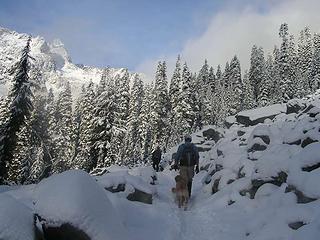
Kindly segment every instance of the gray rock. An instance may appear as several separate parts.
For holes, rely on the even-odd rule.
[[[221,150],[217,149],[217,154],[218,156],[222,156],[223,154],[223,152]]]
[[[312,143],[317,142],[318,142],[318,140],[314,140],[309,137],[308,137],[302,141],[301,146],[303,148]]]
[[[227,182],[227,184],[230,184],[234,182],[236,180],[234,179],[229,179]]]
[[[214,129],[210,128],[202,132],[203,136],[204,137],[208,140],[215,140],[213,141],[218,142],[222,137],[223,139],[223,134],[220,132]]]
[[[296,221],[298,222],[293,222],[288,224],[288,225],[291,229],[296,230],[305,225],[307,224],[301,221]]]
[[[81,240],[90,240],[91,238],[82,230],[75,227],[69,223],[63,223],[62,225],[58,226],[54,226],[52,225],[40,216],[36,214],[34,216],[35,221],[35,225],[36,239],[39,240],[74,240],[72,239]],[[41,226],[41,229],[38,228],[38,226]]]
[[[212,187],[212,194],[214,194],[219,191],[218,186],[219,188],[219,183],[221,178],[217,178],[219,179],[214,180],[214,183]]]
[[[260,151],[264,151],[267,147],[267,146],[259,144],[260,143],[255,143],[249,150],[248,148],[248,152]]]
[[[288,177],[287,173],[286,173],[282,171],[276,176],[271,178],[273,179],[271,180],[266,181],[259,179],[253,179],[251,182],[252,186],[248,191],[250,195],[251,199],[254,199],[256,193],[259,188],[266,183],[270,183],[280,187],[281,185],[287,181],[287,177]]]
[[[319,163],[309,166],[302,167],[302,171],[310,172],[316,169],[320,168],[320,161]]]
[[[238,178],[242,178],[245,177],[245,173],[242,172],[242,171],[244,167],[245,166],[243,166],[239,168],[237,176]]]
[[[152,204],[152,194],[146,193],[137,189],[136,188],[134,192],[129,194],[127,197],[128,200],[132,201],[136,201],[148,204]]]
[[[239,131],[238,129],[237,134],[239,137],[244,135],[246,133],[244,131],[240,130]]]
[[[265,120],[268,119],[272,120],[277,114],[272,115],[268,116],[264,116],[256,119],[255,120],[251,120],[248,116],[242,115],[239,112],[239,115],[236,115],[237,123],[238,121],[241,125],[242,124],[247,127],[250,126],[254,126],[258,124],[259,123],[264,123]]]
[[[295,100],[293,100],[289,101],[286,105],[287,109],[286,111],[286,114],[297,113],[303,109],[306,105]]]
[[[290,185],[286,188],[285,192],[294,192],[297,197],[297,203],[299,203],[303,204],[312,202],[317,200],[318,199],[307,197],[309,196],[304,195],[304,193],[297,189],[295,186]]]
[[[260,138],[265,142],[263,143],[270,144],[270,137],[267,135],[256,135],[252,136],[255,138],[259,137]]]
[[[298,139],[298,140],[291,142],[284,142],[284,144],[295,145],[300,145],[301,143],[301,139]]]

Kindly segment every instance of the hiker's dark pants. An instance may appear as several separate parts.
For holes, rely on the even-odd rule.
[[[192,182],[192,180],[188,182],[188,188],[189,198],[191,196]]]
[[[159,171],[159,163],[155,162],[153,162],[152,167],[153,165],[153,169],[157,172]]]

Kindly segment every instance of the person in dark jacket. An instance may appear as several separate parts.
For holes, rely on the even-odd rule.
[[[153,151],[152,156],[152,165],[154,169],[157,173],[159,170],[159,164],[161,160],[161,157],[162,153],[160,147],[161,146],[157,146],[155,150]]]
[[[188,188],[189,196],[191,196],[192,181],[193,181],[194,174],[199,172],[199,154],[197,148],[192,142],[192,138],[189,134],[184,137],[185,143],[180,145],[178,149],[177,153],[175,157],[174,169],[176,169],[180,167],[180,175],[181,175],[187,180],[188,184]]]

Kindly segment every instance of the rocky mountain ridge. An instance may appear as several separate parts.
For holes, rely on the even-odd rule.
[[[48,89],[52,88],[54,92],[59,92],[64,85],[66,81],[70,82],[72,92],[74,97],[78,96],[81,90],[82,85],[87,84],[91,81],[96,84],[98,84],[105,69],[102,68],[87,66],[80,64],[74,64],[63,43],[58,39],[53,40],[51,43],[47,42],[43,37],[38,36],[36,37],[32,37],[30,55],[33,59],[32,64],[42,74],[42,78]],[[11,69],[20,58],[21,51],[25,46],[29,35],[15,32],[5,28],[0,27],[0,97],[6,95],[10,86],[10,81],[12,77],[9,73]],[[123,74],[127,70],[123,68],[118,69],[114,68],[109,68],[108,74],[112,77]],[[130,73],[131,78],[133,74]]]

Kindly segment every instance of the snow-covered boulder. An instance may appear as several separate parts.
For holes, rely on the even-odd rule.
[[[271,120],[276,116],[282,113],[286,113],[286,105],[282,104],[275,104],[273,105],[272,105],[256,109],[255,109],[239,112],[235,117],[238,123],[242,124],[246,126],[253,126],[259,123],[263,123],[267,119],[271,119]]]
[[[5,193],[0,194],[0,239],[7,240],[22,240],[20,239],[29,240],[35,240],[35,231],[33,219],[33,214],[32,209],[29,208],[9,195]]]
[[[229,128],[238,121],[236,120],[235,116],[229,116],[225,119],[224,124],[227,128]]]
[[[208,127],[206,128],[202,131],[202,133],[203,137],[207,140],[212,140],[216,142],[218,142],[223,136],[223,131],[220,129],[218,129],[214,127]]]
[[[286,106],[287,112],[286,110],[286,114],[297,113],[306,107],[306,102],[302,100],[298,99],[294,99],[287,102]]]
[[[39,220],[41,220],[42,228],[44,229],[45,239],[52,239],[53,236],[46,236],[46,234],[54,234],[54,236],[67,236],[71,239],[75,239],[83,233],[83,239],[87,235],[91,240],[128,239],[127,232],[116,210],[112,204],[103,188],[88,174],[79,170],[71,170],[60,174],[51,176],[38,184],[35,190],[34,208]],[[70,236],[74,232],[74,237]]]
[[[111,192],[116,193],[120,196],[126,197],[129,201],[136,201],[149,204],[152,204],[152,198],[154,191],[151,184],[153,180],[151,176],[152,171],[146,171],[149,169],[145,168],[144,171],[139,171],[140,176],[136,176],[129,174],[128,170],[124,170],[107,173],[97,178],[98,183],[105,189]],[[151,174],[144,174],[148,172]]]

